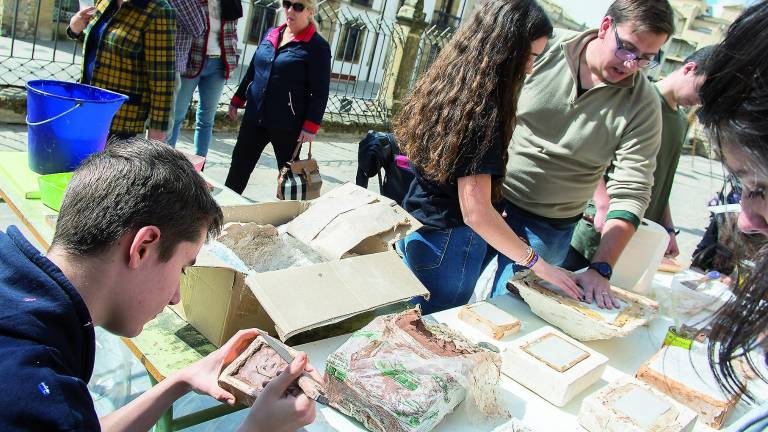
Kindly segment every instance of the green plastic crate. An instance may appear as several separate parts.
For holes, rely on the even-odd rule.
[[[56,211],[60,211],[60,210],[66,189],[73,175],[72,171],[71,172],[62,173],[43,175],[38,178],[38,182],[40,190],[40,197],[42,202],[48,207]]]

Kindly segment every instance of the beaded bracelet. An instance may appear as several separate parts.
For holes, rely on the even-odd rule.
[[[530,261],[524,266],[530,269],[532,269],[532,268],[537,262],[539,258],[539,257],[538,253],[534,252],[534,254]]]

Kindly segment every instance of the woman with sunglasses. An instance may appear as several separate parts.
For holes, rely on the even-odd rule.
[[[730,27],[723,41],[710,57],[709,74],[701,89],[702,105],[699,118],[707,129],[725,165],[742,182],[741,210],[738,220],[739,229],[745,233],[768,237],[768,196],[765,191],[768,186],[768,63],[765,59],[765,53],[768,49],[768,2],[762,1],[748,8]],[[768,359],[765,353],[768,324],[768,247],[764,241],[758,254],[749,257],[755,266],[747,272],[740,271],[739,277],[735,278],[734,298],[717,313],[713,321],[709,347],[712,367],[724,388],[733,394],[749,393],[741,380],[742,375],[732,360],[745,357],[745,353],[761,352],[765,363]],[[768,408],[764,406],[731,430],[755,432],[768,430]],[[753,354],[752,361],[760,361]]]
[[[225,84],[231,72],[238,65],[237,42],[237,21],[243,14],[241,0],[199,0],[204,12],[208,24],[205,33],[193,41],[186,68],[182,78],[175,105],[173,128],[167,143],[175,147],[181,126],[185,118],[195,90],[199,91],[199,102],[197,107],[194,139],[195,151],[197,155],[206,157],[212,138],[214,119]]]
[[[565,272],[546,263],[508,226],[493,204],[500,200],[507,159],[507,145],[514,131],[518,96],[526,75],[532,71],[534,59],[543,51],[554,28],[543,10],[534,0],[487,0],[458,30],[430,68],[418,81],[395,121],[395,135],[416,168],[416,176],[402,205],[425,226],[408,236],[399,245],[408,266],[432,294],[429,301],[417,300],[426,314],[464,304],[470,299],[481,270],[488,244],[574,297],[579,297],[578,288]]]
[[[282,4],[286,17],[286,22],[268,32],[257,49],[246,73],[230,103],[229,116],[235,121],[238,108],[246,107],[232,158],[232,162],[224,185],[242,195],[250,176],[267,144],[271,141],[279,170],[289,161],[298,144],[313,141],[320,126],[328,99],[330,76],[330,46],[316,30],[313,17],[316,11],[315,0],[303,0],[299,1],[283,0]]]

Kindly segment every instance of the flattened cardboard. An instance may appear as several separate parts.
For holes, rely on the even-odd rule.
[[[365,255],[303,267],[249,275],[246,282],[274,322],[277,334],[283,340],[303,331],[340,321],[356,314],[398,302],[425,293],[418,280],[394,252],[384,252],[377,254]],[[301,301],[297,301],[297,291],[292,291],[289,287],[301,288]],[[296,281],[299,285],[285,285],[286,280]]]
[[[182,280],[181,295],[184,315],[191,324],[215,345],[220,346],[240,329],[256,327],[277,335],[283,340],[303,331],[340,321],[353,315],[420,296],[428,296],[428,292],[391,248],[391,241],[419,228],[421,224],[395,205],[396,212],[406,216],[407,224],[392,230],[357,241],[357,245],[349,251],[359,256],[303,267],[248,275],[234,270],[213,255],[201,252],[195,265]],[[283,201],[222,208],[225,222],[251,222],[278,226],[289,222],[311,207],[309,202],[293,201]],[[366,190],[366,196],[371,194],[381,202],[394,202]]]
[[[305,244],[310,244],[325,227],[334,220],[337,216],[376,201],[378,195],[361,188],[355,188],[349,182],[330,191],[314,202],[306,211],[302,217],[295,221],[291,221],[287,226],[287,232]]]

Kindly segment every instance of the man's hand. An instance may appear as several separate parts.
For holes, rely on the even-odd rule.
[[[79,11],[73,15],[70,21],[69,25],[70,29],[73,33],[78,35],[83,32],[92,18],[96,10],[94,6],[90,6]]]
[[[611,309],[620,307],[620,303],[614,298],[609,281],[592,268],[588,270],[574,275],[574,279],[584,290],[584,298],[587,303],[592,303],[593,298],[599,308]]]
[[[223,346],[197,362],[183,369],[179,373],[178,378],[189,386],[189,390],[201,394],[208,395],[219,401],[231,405],[235,404],[235,396],[218,386],[218,378],[223,368],[236,359],[260,333],[258,329],[240,330]]]
[[[316,134],[311,133],[305,130],[302,130],[299,137],[298,136],[297,142],[302,143],[308,142],[312,142],[316,139]]]
[[[238,107],[230,104],[228,110],[228,114],[229,118],[233,121],[237,121],[237,117]]]
[[[667,249],[665,253],[665,256],[673,258],[677,257],[679,254],[679,248],[676,239],[676,233],[672,232],[668,234],[670,238]]]
[[[259,395],[251,409],[249,414],[238,430],[242,432],[292,432],[314,421],[316,414],[316,406],[314,401],[301,392],[297,397],[287,393],[291,385],[308,367],[308,359],[305,353],[299,353],[280,375],[273,379],[263,390]]]
[[[155,140],[163,142],[165,142],[166,138],[166,133],[167,132],[154,129],[149,129],[147,132],[147,138],[151,140]]]

